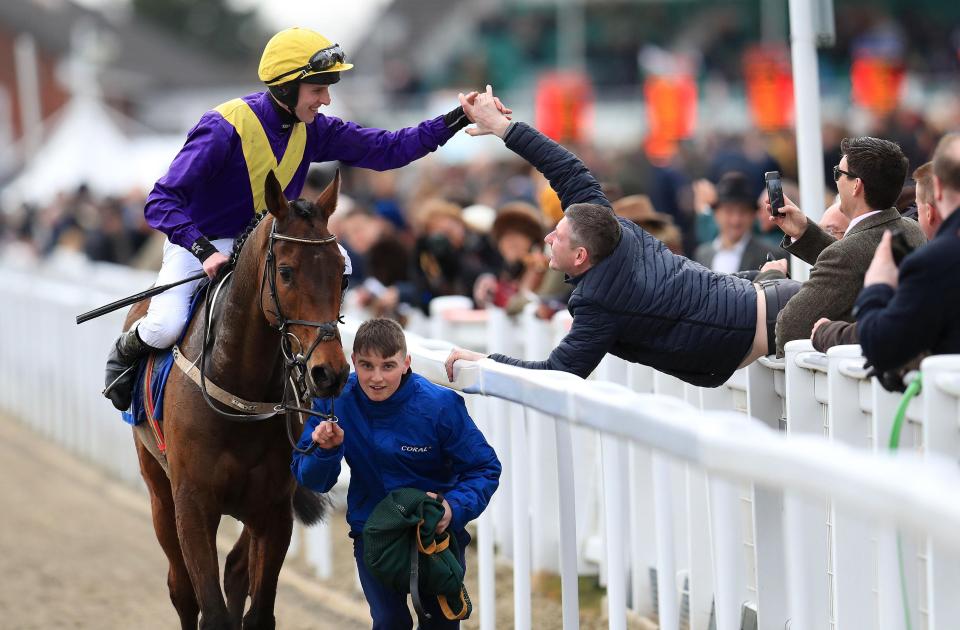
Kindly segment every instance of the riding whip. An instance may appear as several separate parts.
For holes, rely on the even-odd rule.
[[[105,314],[151,297],[179,285],[189,282],[199,280],[206,277],[206,273],[201,271],[185,278],[165,285],[156,286],[144,291],[97,308],[81,314],[76,317],[76,322],[78,325],[88,320],[96,318]]]

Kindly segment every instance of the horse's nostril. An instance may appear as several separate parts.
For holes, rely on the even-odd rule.
[[[322,366],[317,366],[312,368],[311,375],[313,382],[318,386],[325,386],[329,384],[331,374],[329,370]]]

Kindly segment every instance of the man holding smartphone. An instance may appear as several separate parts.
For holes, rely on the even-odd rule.
[[[843,239],[835,239],[813,222],[787,197],[781,210],[781,216],[770,216],[769,220],[777,224],[786,235],[781,246],[788,252],[813,265],[809,279],[778,315],[776,327],[776,356],[784,356],[784,345],[791,340],[809,338],[816,322],[821,319],[853,321],[852,309],[875,251],[885,230],[902,230],[907,243],[914,248],[926,241],[917,222],[902,217],[894,206],[907,173],[908,162],[899,146],[893,142],[871,137],[845,138],[841,144],[842,156],[838,165],[834,167],[834,176],[840,199],[840,211],[851,220]],[[769,215],[769,202],[766,206]]]

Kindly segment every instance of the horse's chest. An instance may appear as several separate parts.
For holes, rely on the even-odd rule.
[[[249,445],[233,456],[222,459],[217,475],[227,513],[243,512],[262,507],[265,503],[288,502],[293,488],[293,481],[289,466],[290,455],[289,446],[285,449],[263,445],[257,446]]]

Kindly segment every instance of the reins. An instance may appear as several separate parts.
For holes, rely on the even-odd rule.
[[[289,441],[295,451],[306,454],[313,452],[318,446],[315,441],[306,449],[299,448],[291,426],[290,413],[313,415],[338,423],[332,400],[329,414],[324,413],[308,408],[306,374],[306,364],[319,342],[336,341],[338,323],[343,323],[342,317],[331,321],[321,322],[286,318],[283,314],[276,288],[276,272],[273,248],[276,241],[286,241],[301,245],[322,245],[336,242],[336,237],[332,235],[318,239],[299,238],[277,233],[277,223],[274,219],[269,236],[269,241],[259,291],[259,300],[261,311],[269,323],[270,319],[263,310],[263,286],[268,282],[275,312],[273,314],[277,324],[269,324],[281,334],[280,343],[284,364],[281,402],[273,406],[272,410],[260,413],[235,413],[224,410],[215,405],[208,391],[205,373],[205,362],[210,339],[210,320],[214,302],[215,292],[211,290],[214,282],[207,286],[205,296],[203,337],[200,355],[199,386],[204,400],[212,410],[230,420],[242,422],[254,422],[268,419],[282,413],[288,416],[285,422]],[[318,328],[318,334],[306,353],[294,352],[291,339],[297,342],[297,350],[302,351],[303,346],[298,337],[287,328],[292,324]],[[217,285],[217,290],[226,281],[228,273]]]

